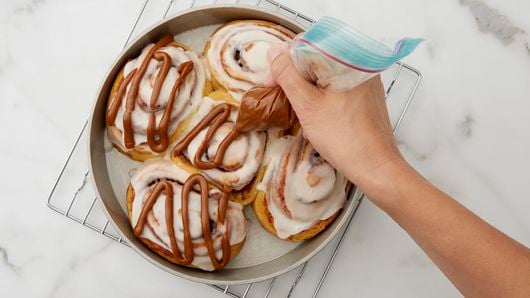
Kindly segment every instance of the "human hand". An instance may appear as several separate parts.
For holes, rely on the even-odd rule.
[[[460,291],[464,296],[481,297],[528,297],[530,292],[530,250],[526,247],[486,223],[463,206],[428,182],[403,159],[396,145],[387,111],[383,87],[379,75],[352,90],[340,93],[319,89],[299,75],[290,57],[288,46],[270,46],[268,57],[271,64],[271,76],[265,85],[271,86],[279,84],[287,96],[302,126],[304,135],[327,161],[363,191],[369,199],[395,220],[416,242]]]
[[[271,75],[265,84],[269,86],[280,85],[286,94],[301,124],[305,136],[325,159],[340,172],[347,176],[353,183],[363,188],[363,184],[372,183],[368,180],[378,176],[389,165],[404,161],[398,149],[393,135],[385,101],[385,94],[379,75],[352,90],[344,92],[334,92],[320,89],[303,78],[297,71],[291,59],[288,45],[272,45],[268,52],[268,58],[271,65]]]

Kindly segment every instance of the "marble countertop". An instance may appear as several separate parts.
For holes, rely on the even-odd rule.
[[[46,207],[45,201],[70,148],[88,114],[100,81],[119,51],[143,0],[89,1],[41,0],[3,0],[0,16],[0,152],[4,164],[0,167],[0,196],[4,204],[0,211],[0,296],[6,297],[226,297],[211,289],[167,274],[140,258],[131,250],[55,214]],[[437,1],[412,0],[350,1],[346,0],[322,1],[282,0],[284,4],[313,17],[328,15],[340,18],[377,37],[423,36],[427,41],[406,62],[421,70],[424,78],[414,103],[398,135],[400,146],[408,160],[427,178],[490,223],[530,247],[530,188],[528,184],[530,161],[530,20],[530,1],[467,0]],[[399,226],[366,200],[360,207],[341,252],[321,292],[321,297],[447,297],[459,297],[458,292]]]

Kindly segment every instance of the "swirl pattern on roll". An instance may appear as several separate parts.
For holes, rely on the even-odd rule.
[[[209,271],[217,270],[223,268],[231,260],[233,247],[242,244],[246,237],[247,231],[247,224],[241,205],[228,200],[229,193],[224,193],[217,189],[209,189],[206,180],[199,174],[191,174],[167,161],[149,163],[137,171],[131,180],[130,190],[135,195],[129,203],[129,210],[131,223],[135,235],[144,241],[152,249],[172,262]]]
[[[243,20],[245,21],[233,21],[223,26],[216,30],[209,40],[205,51],[205,55],[214,81],[228,91],[239,102],[244,92],[253,87],[264,83],[268,76],[269,72],[269,64],[267,60],[267,51],[272,43],[286,42],[292,40],[294,33],[279,25],[263,21]]]
[[[271,216],[276,234],[279,238],[286,239],[310,229],[320,222],[334,217],[345,204],[348,185],[347,179],[341,175],[326,161],[319,155],[308,141],[302,137],[301,132],[295,136],[287,136],[276,138],[272,138],[268,141],[266,159],[264,163],[268,163],[267,169],[258,189],[265,192],[266,206]]]
[[[173,134],[182,120],[196,108],[202,99],[206,76],[204,65],[195,52],[187,50],[175,42],[172,36],[165,36],[157,43],[146,46],[137,58],[129,61],[125,66],[117,81],[107,109],[106,121],[111,141],[124,151],[139,149],[155,154],[160,154],[167,150]]]
[[[172,158],[183,156],[196,168],[209,179],[222,187],[237,191],[242,189],[252,181],[262,163],[267,135],[265,131],[251,131],[235,135],[233,130],[237,116],[238,109],[231,104],[205,97],[197,111],[193,116],[191,122],[172,152]],[[214,159],[218,159],[217,164]]]

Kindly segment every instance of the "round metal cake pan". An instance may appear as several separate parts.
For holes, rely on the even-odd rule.
[[[355,200],[354,195],[350,196],[345,207],[335,221],[324,231],[312,239],[304,242],[289,252],[273,260],[260,264],[242,268],[226,268],[217,272],[205,272],[176,265],[166,260],[144,246],[134,235],[127,215],[122,207],[114,191],[109,174],[104,143],[106,138],[105,123],[105,113],[108,96],[116,76],[125,63],[130,59],[135,58],[148,43],[155,42],[164,35],[170,34],[175,35],[201,26],[225,23],[233,20],[248,19],[264,20],[279,24],[297,33],[305,30],[301,25],[280,15],[269,11],[256,8],[237,5],[214,5],[184,11],[166,19],[150,27],[124,49],[107,74],[101,86],[91,113],[89,133],[89,163],[93,184],[104,211],[110,222],[127,243],[140,255],[158,267],[177,276],[201,283],[230,285],[251,283],[269,279],[291,270],[302,264],[326,246],[341,229],[353,212],[355,207]],[[264,249],[275,249],[272,247]]]

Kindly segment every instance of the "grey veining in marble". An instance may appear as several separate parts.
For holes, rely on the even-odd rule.
[[[67,282],[70,276],[71,276],[84,265],[89,262],[100,254],[105,252],[110,246],[114,244],[110,241],[106,241],[108,242],[104,245],[78,258],[71,260],[61,273],[61,274],[57,281],[51,290],[49,297],[56,297],[58,292],[59,292],[63,289],[63,285]]]
[[[513,42],[514,36],[523,30],[513,25],[511,21],[506,16],[502,14],[496,9],[490,7],[481,1],[473,0],[460,0],[460,3],[469,7],[476,21],[479,28],[482,32],[488,32],[492,33],[500,40],[507,44]]]
[[[505,15],[500,12],[495,8],[491,7],[482,1],[478,0],[460,0],[460,3],[465,6],[468,6],[472,14],[475,19],[479,29],[482,32],[493,34],[496,38],[505,44],[511,44],[517,36],[525,32],[523,29],[513,24],[511,20]],[[527,40],[524,44],[530,55],[529,44]]]
[[[458,123],[458,126],[459,130],[464,137],[468,138],[472,137],[473,131],[473,126],[475,121],[473,117],[472,116],[468,114],[469,115],[466,115],[462,121]]]
[[[13,9],[13,13],[17,14],[22,13],[26,13],[30,14],[34,13],[36,9],[38,9],[39,6],[45,2],[45,0],[32,0],[27,3],[21,4],[20,4]]]
[[[18,267],[9,260],[9,257],[7,249],[0,247],[0,256],[1,264],[8,268],[16,273],[18,271]]]

